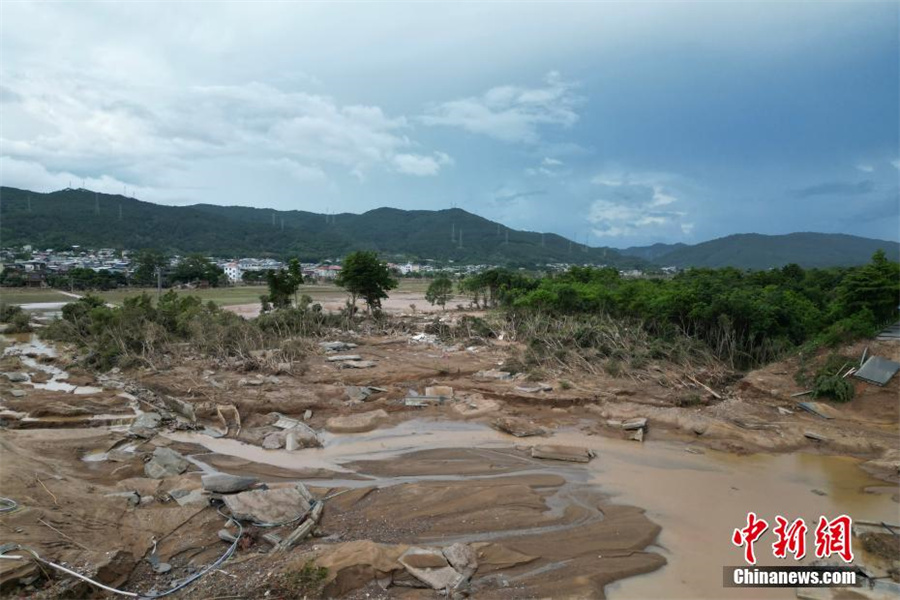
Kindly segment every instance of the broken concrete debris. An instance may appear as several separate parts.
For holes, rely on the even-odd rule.
[[[222,473],[213,473],[201,475],[201,483],[205,491],[224,494],[236,493],[244,491],[252,487],[258,483],[258,479],[251,477],[239,476]]]
[[[29,375],[24,372],[6,372],[2,374],[4,375],[8,381],[15,383],[28,382],[29,380]]]
[[[179,475],[187,470],[189,463],[181,454],[165,447],[157,447],[154,451],[152,457],[144,466],[144,470],[147,477],[158,479]]]
[[[828,409],[821,404],[816,402],[799,402],[798,406],[802,409],[814,415],[824,419],[833,419],[833,416],[827,413]]]
[[[331,362],[352,361],[359,361],[363,359],[360,355],[336,355],[327,357],[327,361]]]
[[[502,432],[507,433],[516,437],[525,437],[541,435],[546,433],[544,429],[522,418],[509,416],[511,417],[502,417],[494,420],[491,425],[496,429]]]
[[[535,458],[585,463],[589,462],[594,455],[590,449],[580,447],[561,445],[539,445],[532,447],[531,456]]]
[[[629,435],[628,439],[634,441],[643,442],[645,429],[641,428],[636,430],[635,430]]]
[[[827,437],[812,431],[803,431],[804,436],[809,439],[820,442],[824,442],[827,441]]]
[[[250,521],[256,524],[270,525],[291,523],[305,516],[310,509],[309,492],[302,483],[298,483],[294,486],[246,491],[222,496],[225,504],[236,519]]]
[[[454,392],[452,387],[440,385],[441,386],[429,386],[425,388],[425,397],[433,397],[445,399],[452,399]]]
[[[511,373],[494,369],[478,371],[475,375],[476,378],[489,379],[504,380],[508,380],[512,378]]]
[[[18,398],[24,397],[27,393],[23,390],[19,389],[14,389],[10,392],[13,397]]]

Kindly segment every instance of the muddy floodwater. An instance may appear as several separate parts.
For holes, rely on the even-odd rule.
[[[858,520],[897,522],[898,506],[890,494],[865,492],[867,487],[883,487],[883,483],[866,476],[855,459],[799,453],[789,454],[740,456],[707,450],[690,452],[685,444],[649,441],[643,444],[583,434],[572,429],[555,431],[550,442],[591,448],[598,456],[587,465],[530,459],[516,475],[555,475],[580,484],[588,484],[615,503],[641,507],[663,530],[650,550],[664,556],[668,564],[653,572],[616,582],[605,589],[609,598],[654,598],[664,589],[666,597],[794,598],[793,589],[726,590],[722,586],[722,566],[742,564],[742,550],[730,544],[732,529],[743,526],[749,510],[773,523],[775,515],[815,523],[820,515],[831,517],[846,513]],[[201,444],[212,453],[194,455],[196,463],[210,469],[205,459],[218,455],[236,457],[252,463],[290,469],[320,469],[334,474],[331,479],[309,479],[308,484],[324,487],[382,487],[424,481],[450,481],[483,477],[459,472],[450,450],[464,448],[503,449],[513,447],[510,438],[484,425],[476,423],[412,420],[389,429],[350,435],[324,434],[324,448],[292,452],[262,449],[231,439],[217,439],[201,434],[179,432],[166,434],[173,440]],[[407,455],[427,450],[439,452],[430,454],[431,464],[442,465],[426,474],[404,474],[403,464]],[[765,537],[756,545],[760,565],[779,563],[771,554],[771,539]],[[447,460],[440,462],[440,450],[447,450]],[[390,463],[389,476],[378,467]]]

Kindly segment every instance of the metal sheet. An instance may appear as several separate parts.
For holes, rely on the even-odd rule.
[[[900,363],[875,356],[871,356],[866,362],[853,376],[876,385],[882,386],[886,384],[900,368]]]

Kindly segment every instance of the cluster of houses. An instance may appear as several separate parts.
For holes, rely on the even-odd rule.
[[[65,273],[74,268],[81,268],[130,275],[133,269],[130,253],[109,248],[93,249],[83,249],[76,245],[67,250],[33,249],[30,245],[19,248],[0,248],[0,272],[11,271],[20,273],[28,285],[38,287],[45,285],[47,276],[58,273]],[[399,276],[416,277],[429,277],[439,272],[458,277],[477,273],[496,267],[488,264],[470,265],[455,264],[439,265],[430,260],[423,263],[387,263]],[[286,267],[284,262],[269,258],[218,259],[210,257],[210,261],[221,267],[230,284],[240,284],[247,280],[244,274],[279,269]],[[331,261],[320,263],[302,263],[301,268],[305,279],[312,281],[333,281],[341,271],[341,265]],[[566,263],[546,265],[546,270],[562,272],[567,270],[573,265]],[[644,274],[639,270],[622,271],[624,277],[640,277]],[[172,257],[172,267],[179,262],[180,257]]]

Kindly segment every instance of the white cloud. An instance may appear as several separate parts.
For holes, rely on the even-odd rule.
[[[592,225],[594,234],[602,238],[622,237],[641,235],[688,235],[693,232],[694,224],[684,221],[688,213],[669,207],[679,201],[675,191],[671,188],[674,177],[660,174],[630,174],[605,174],[594,177],[591,182],[598,188],[597,198],[590,205],[587,218]]]
[[[552,72],[545,76],[543,87],[529,88],[507,85],[492,88],[480,96],[468,97],[431,106],[421,118],[424,124],[458,127],[470,132],[487,136],[506,142],[515,142],[533,144],[540,141],[540,127],[547,126],[570,128],[578,121],[579,116],[576,110],[583,100],[574,92],[575,85],[563,80],[557,72]]]
[[[393,157],[393,162],[397,171],[406,174],[418,176],[433,176],[438,174],[442,166],[448,165],[452,165],[454,161],[449,155],[441,152],[435,152],[433,156],[427,156],[412,154],[399,154]]]
[[[872,165],[866,164],[858,164],[857,166],[856,164],[856,169],[862,172],[867,173],[871,173],[874,171],[874,167]]]
[[[405,118],[386,115],[379,106],[341,105],[327,96],[287,91],[259,83],[223,86],[145,86],[121,81],[114,84],[67,72],[3,78],[11,82],[4,91],[4,111],[9,115],[15,114],[19,127],[5,127],[0,143],[5,157],[42,164],[48,172],[68,171],[95,174],[140,185],[160,185],[172,172],[190,170],[198,160],[227,159],[233,164],[261,161],[301,182],[321,181],[327,178],[325,166],[363,178],[368,170],[380,167],[414,175],[433,174],[452,160],[444,153],[422,156],[403,152],[415,144],[407,135],[411,128]]]
[[[892,167],[893,165],[896,169],[900,170],[900,159],[895,160],[891,161]]]

